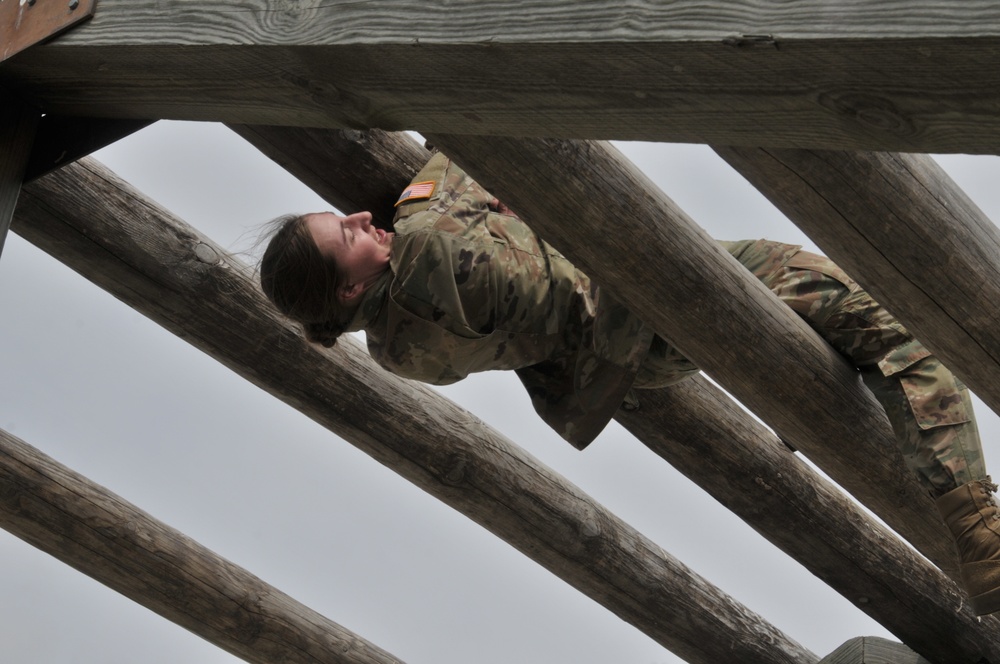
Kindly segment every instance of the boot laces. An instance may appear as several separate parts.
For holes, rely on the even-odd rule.
[[[980,483],[983,493],[986,497],[985,503],[993,508],[992,518],[995,520],[1000,520],[1000,511],[997,510],[998,504],[996,498],[994,495],[998,490],[998,485],[993,483],[990,476],[986,476]]]

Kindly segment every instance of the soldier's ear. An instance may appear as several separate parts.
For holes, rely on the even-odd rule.
[[[365,285],[358,283],[347,283],[339,287],[337,294],[340,301],[345,304],[352,304],[366,289]]]

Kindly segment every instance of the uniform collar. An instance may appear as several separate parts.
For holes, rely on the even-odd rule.
[[[376,318],[384,303],[387,290],[393,273],[391,269],[386,269],[376,282],[366,290],[345,331],[352,332],[364,329]]]

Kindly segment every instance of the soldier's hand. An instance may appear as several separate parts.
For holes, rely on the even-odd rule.
[[[488,206],[490,210],[498,213],[516,217],[519,217],[516,213],[503,203],[496,198],[493,198],[490,202]]]

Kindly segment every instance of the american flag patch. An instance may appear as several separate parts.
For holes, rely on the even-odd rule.
[[[404,190],[397,201],[394,206],[395,207],[410,201],[420,199],[429,199],[433,193],[436,185],[436,181],[424,181],[426,182],[413,183]]]

